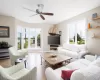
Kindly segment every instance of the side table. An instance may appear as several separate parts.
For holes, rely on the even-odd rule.
[[[24,62],[25,66],[26,69],[26,62],[27,62],[26,58],[20,58],[15,61],[15,65],[17,65],[19,63]]]

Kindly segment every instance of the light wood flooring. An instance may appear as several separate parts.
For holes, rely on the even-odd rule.
[[[37,80],[46,80],[45,73],[45,66],[43,65],[41,65],[41,59],[40,54],[42,53],[29,53],[28,62],[28,66],[26,67],[31,68],[32,68],[36,66],[37,68],[37,77],[38,75]],[[5,59],[7,60],[0,60],[0,65],[6,68],[7,67],[11,66],[10,61],[10,59]]]

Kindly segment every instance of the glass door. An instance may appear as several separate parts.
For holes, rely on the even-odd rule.
[[[30,29],[30,48],[35,48],[36,46],[36,42],[35,35],[36,37],[36,32],[34,28]]]
[[[37,33],[36,37],[37,43],[37,48],[41,48],[41,29],[36,29],[36,35]]]
[[[17,43],[18,41],[17,45],[18,49],[22,49],[31,48],[41,48],[41,28],[24,28],[18,27],[17,32],[17,39],[18,37]]]

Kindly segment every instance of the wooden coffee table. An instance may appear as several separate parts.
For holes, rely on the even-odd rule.
[[[72,58],[64,55],[51,53],[43,53],[45,54],[41,54],[41,66],[42,64],[42,59],[44,59],[46,63],[46,64],[54,69],[56,69],[56,68],[64,66],[65,63],[66,64],[67,62],[67,64],[71,62],[70,61]],[[52,57],[52,55],[56,55],[56,57]],[[64,63],[64,64],[63,64],[63,63]]]

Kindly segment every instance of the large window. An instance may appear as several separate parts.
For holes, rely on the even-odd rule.
[[[83,44],[85,44],[86,40],[86,20],[84,20],[86,19],[82,20],[72,23],[68,24],[68,28],[69,38],[69,44],[80,44],[78,45]]]
[[[25,48],[23,49],[30,48],[41,48],[41,29],[39,28],[26,28],[18,27],[17,32],[18,41],[16,42],[18,42],[17,46],[18,44],[18,49],[22,49]]]

